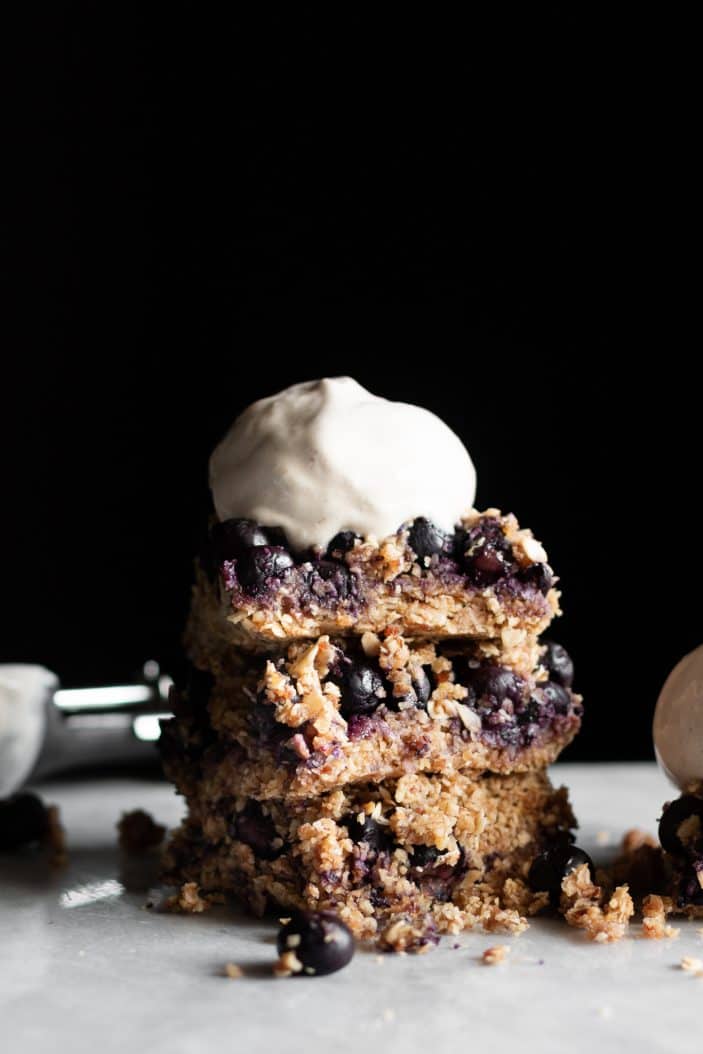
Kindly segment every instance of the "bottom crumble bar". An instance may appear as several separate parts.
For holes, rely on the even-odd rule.
[[[525,881],[531,860],[550,842],[567,837],[575,823],[564,787],[554,790],[544,772],[503,776],[434,775],[414,774],[376,784],[357,784],[311,799],[256,801],[252,799],[189,797],[189,815],[167,849],[167,878],[178,883],[196,881],[205,893],[220,892],[236,896],[258,915],[271,906],[285,912],[298,907],[335,911],[359,939],[376,940],[382,948],[422,951],[442,933],[455,933],[474,926],[518,932],[526,927],[524,916],[544,907],[545,896],[531,894]]]

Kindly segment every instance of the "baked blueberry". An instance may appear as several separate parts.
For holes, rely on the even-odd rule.
[[[328,558],[338,560],[343,559],[344,555],[352,549],[361,536],[352,531],[342,531],[335,535],[327,547],[327,554]]]
[[[269,545],[273,543],[264,527],[249,519],[231,519],[226,521],[217,523],[213,526],[210,538],[212,547],[216,560],[221,563],[225,560],[241,557],[247,550],[259,546]]]
[[[345,719],[355,715],[372,713],[386,697],[386,692],[380,672],[369,663],[345,659],[336,672],[330,672],[330,680],[337,684],[341,691],[340,710]]]
[[[541,659],[541,663],[549,672],[550,680],[567,688],[571,687],[574,677],[574,668],[573,661],[564,647],[552,640],[545,640],[546,649]]]
[[[513,568],[512,549],[503,532],[500,523],[495,520],[487,520],[478,524],[465,533],[461,541],[462,547],[463,566],[468,577],[477,586],[491,585],[508,574]]]
[[[490,698],[498,702],[508,699],[516,703],[520,702],[524,695],[526,686],[524,680],[508,668],[498,665],[484,664],[474,668],[469,667],[468,682],[470,687],[477,698]]]
[[[688,845],[703,837],[703,798],[690,794],[686,794],[665,805],[659,824],[659,839],[662,846],[665,850],[673,855],[683,855]],[[691,828],[690,833],[691,837],[685,838],[686,846],[682,840],[678,829],[689,820],[687,827]]]
[[[0,850],[11,850],[40,841],[45,835],[47,828],[47,812],[43,803],[35,794],[24,792],[13,796],[6,800],[0,801]]]
[[[266,860],[276,859],[281,853],[283,846],[282,840],[277,836],[274,824],[270,817],[265,816],[259,802],[250,801],[242,812],[235,817],[233,834],[240,841],[249,846],[257,857]]]
[[[545,563],[535,563],[520,571],[518,578],[523,582],[532,586],[541,593],[546,595],[553,584],[554,576],[550,567]]]
[[[321,560],[314,564],[312,569],[308,574],[308,584],[311,592],[321,598],[333,598],[337,600],[345,600],[354,595],[355,589],[355,577],[346,565],[337,561],[329,560]]]
[[[561,715],[568,713],[571,703],[571,698],[567,689],[560,684],[550,680],[542,685],[542,698],[544,703],[553,707],[554,713]]]
[[[411,867],[421,870],[433,866],[441,852],[436,847],[427,845],[415,845],[410,859]]]
[[[588,865],[593,880],[595,873],[594,865],[589,855],[578,847],[560,842],[549,847],[534,859],[530,868],[528,876],[528,883],[533,892],[549,892],[550,902],[553,906],[558,906],[560,900],[562,880],[570,873],[583,864]]]
[[[372,817],[366,815],[361,823],[358,814],[350,815],[344,820],[350,837],[355,843],[365,842],[372,849],[376,851],[386,850],[391,846],[392,842],[388,826],[381,824]]]
[[[424,565],[429,558],[443,551],[448,544],[449,540],[447,535],[431,521],[424,517],[417,517],[408,531],[408,544],[417,557],[420,563]]]
[[[277,940],[277,947],[279,954],[294,953],[303,970],[295,972],[294,976],[321,976],[333,973],[348,965],[354,955],[354,941],[350,930],[332,912],[308,912],[296,911],[291,919],[280,929]]]
[[[261,592],[271,580],[283,578],[293,566],[294,562],[289,552],[281,546],[260,545],[249,549],[238,559],[236,567],[237,578],[241,587],[248,592],[253,593]]]

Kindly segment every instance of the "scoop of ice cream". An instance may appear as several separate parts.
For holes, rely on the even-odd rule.
[[[396,531],[402,523],[423,515],[448,532],[473,504],[477,478],[470,456],[457,436],[437,416],[423,408],[374,396],[350,377],[304,382],[256,402],[244,411],[215,450],[210,461],[210,480],[215,508],[219,519],[249,518],[263,524],[282,527],[295,548],[327,544],[338,531],[347,530],[379,539]]]
[[[25,664],[2,664],[0,668],[0,798],[8,795],[21,785],[34,766],[43,741],[46,718],[45,711],[47,700],[58,684],[56,676],[43,666]]]
[[[672,671],[666,681],[659,696],[654,717],[653,734],[656,757],[665,773],[679,788],[684,789],[691,783],[703,780],[703,645],[681,659]]]

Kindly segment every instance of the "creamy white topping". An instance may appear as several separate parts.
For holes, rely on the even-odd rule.
[[[654,745],[657,759],[669,778],[683,790],[690,782],[703,780],[703,646],[700,646],[681,660],[669,675],[660,694],[656,707],[653,726]]]
[[[336,533],[346,529],[377,540],[395,532],[403,523],[422,515],[449,532],[475,501],[476,476],[472,461],[460,440],[443,421],[426,409],[374,396],[351,378],[344,377],[301,383],[251,405],[239,416],[210,459],[210,480],[215,508],[219,519],[249,518],[265,525],[281,526],[295,548],[327,544]]]

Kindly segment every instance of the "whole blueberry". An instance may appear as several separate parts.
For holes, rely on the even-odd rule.
[[[222,562],[227,559],[239,558],[248,550],[255,547],[269,545],[271,541],[265,528],[250,519],[230,519],[223,522],[216,523],[211,530],[210,541],[215,556],[218,562]]]
[[[361,536],[352,531],[342,531],[335,535],[328,545],[326,554],[329,559],[342,560],[345,554],[352,549]]]
[[[503,532],[500,523],[496,520],[490,519],[481,522],[464,534],[462,541],[464,570],[471,581],[480,587],[491,585],[508,574],[513,569],[512,549]]]
[[[380,672],[369,663],[347,659],[342,664],[339,674],[330,673],[330,679],[341,689],[340,710],[345,719],[355,715],[372,713],[386,697],[386,692]]]
[[[421,870],[433,866],[441,852],[436,847],[428,845],[415,845],[410,859],[411,866],[416,869]]]
[[[378,851],[388,850],[392,844],[392,839],[387,825],[380,824],[377,820],[369,816],[365,816],[362,823],[358,814],[349,814],[344,821],[351,839],[356,843],[366,843],[371,850]]]
[[[703,833],[703,798],[689,794],[685,794],[666,805],[659,823],[659,839],[662,846],[665,850],[674,855],[683,855],[686,848],[681,840],[678,831],[682,823],[693,818],[697,817],[699,821],[699,838]]]
[[[289,552],[280,546],[274,546],[262,545],[251,548],[238,559],[236,570],[237,578],[242,588],[246,591],[255,594],[263,590],[272,579],[282,579],[293,566],[294,562]]]
[[[520,571],[518,576],[521,581],[531,586],[541,593],[546,595],[549,591],[554,581],[554,576],[550,567],[545,563],[535,563]]]
[[[408,544],[418,558],[420,563],[424,564],[430,557],[443,551],[448,544],[448,536],[438,527],[423,516],[415,519],[408,533]]]
[[[486,663],[474,668],[469,667],[468,683],[477,698],[490,698],[498,702],[508,699],[516,703],[520,702],[525,692],[526,682],[511,670],[503,666]]]
[[[331,560],[320,560],[313,565],[313,569],[308,576],[308,580],[312,594],[318,594],[321,598],[333,596],[335,600],[345,600],[354,595],[355,589],[355,576],[345,564]]]
[[[680,880],[678,902],[680,907],[692,906],[697,907],[703,906],[703,888],[700,881],[700,877],[703,872],[703,860],[699,857],[693,864],[689,864],[683,869]]]
[[[8,851],[40,841],[46,833],[48,821],[46,809],[43,803],[35,794],[23,792],[0,802],[0,850]]]
[[[260,803],[256,801],[250,801],[242,812],[238,813],[234,820],[233,833],[238,840],[249,846],[257,857],[264,860],[272,860],[277,858],[282,851],[283,845],[277,834],[273,821],[263,813]]]
[[[562,880],[575,869],[584,864],[589,867],[592,879],[595,875],[594,865],[589,855],[576,846],[560,842],[549,847],[533,860],[528,876],[528,883],[533,892],[549,892],[550,902],[554,907],[559,904]]]
[[[289,952],[293,952],[303,969],[294,976],[321,976],[333,973],[348,965],[354,955],[354,941],[350,930],[332,912],[306,912],[296,911],[291,919],[280,929],[277,940],[277,948],[280,955]]]
[[[550,680],[541,686],[543,703],[552,706],[556,714],[562,715],[567,714],[571,706],[571,697],[567,688],[560,684]]]
[[[545,651],[541,659],[541,663],[549,672],[550,680],[567,688],[571,687],[574,677],[574,668],[573,661],[564,647],[550,639],[543,642],[546,646]]]

